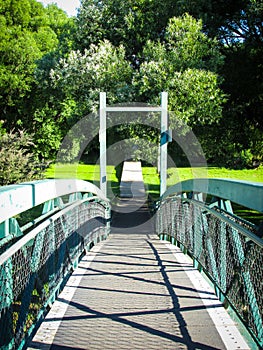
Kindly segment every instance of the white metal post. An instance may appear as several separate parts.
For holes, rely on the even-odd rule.
[[[166,190],[167,186],[166,182],[167,176],[167,148],[168,136],[167,138],[168,132],[168,96],[167,92],[162,92],[161,99],[161,130],[160,151],[160,195],[162,196],[163,194]]]
[[[107,163],[106,154],[106,93],[104,92],[100,92],[100,107],[99,111],[100,121],[99,140],[100,144],[100,187],[106,198],[107,196],[107,186],[106,165],[106,161]]]

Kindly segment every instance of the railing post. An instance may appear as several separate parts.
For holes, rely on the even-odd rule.
[[[6,238],[9,234],[9,219],[5,221],[0,224],[0,239]]]
[[[111,211],[109,206],[108,205],[105,209],[105,218],[106,222],[105,233],[105,238],[107,238],[110,232],[111,228],[110,224],[112,223],[110,223],[111,217]]]
[[[105,196],[106,198],[107,196],[107,187],[106,166],[106,93],[104,92],[100,92],[100,110],[99,108],[100,124],[99,138],[100,146],[100,188]]]
[[[226,292],[226,286],[227,280],[226,282],[227,272],[227,255],[226,257],[227,251],[227,245],[226,232],[227,234],[226,227],[226,223],[222,221],[221,220],[220,227],[220,233],[219,231],[220,237],[220,279],[221,287],[224,293]]]

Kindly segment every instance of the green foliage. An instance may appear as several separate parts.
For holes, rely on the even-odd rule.
[[[224,117],[216,124],[202,126],[195,126],[194,131],[198,137],[204,151],[208,163],[231,167],[234,168],[256,168],[263,162],[263,135],[258,125],[254,124],[244,118],[240,119],[242,115],[239,110],[235,111],[233,109],[228,111],[224,111]]]
[[[203,25],[202,20],[196,20],[188,14],[186,14],[180,17],[175,17],[170,19],[165,33],[166,49],[169,53],[170,59],[176,61],[175,65],[182,70],[190,68],[206,69],[217,72],[218,68],[223,62],[223,57],[219,50],[216,40],[209,39],[207,35],[203,33]]]
[[[139,91],[139,93],[149,100],[154,101],[161,91],[167,91],[169,94],[169,109],[175,113],[175,116],[189,125],[211,123],[219,119],[222,114],[222,105],[225,99],[223,92],[219,89],[218,76],[211,70],[216,70],[222,62],[222,56],[219,52],[215,42],[202,33],[202,25],[201,21],[197,21],[188,15],[178,18],[172,18],[167,28],[165,37],[166,43],[156,42],[148,42],[143,53],[145,62],[141,64],[140,70],[135,79],[135,84]]]
[[[179,120],[194,128],[209,161],[252,167],[261,163],[263,158],[262,119],[263,79],[262,71],[263,51],[263,27],[262,22],[263,6],[261,0],[241,0],[226,2],[222,0],[164,0],[136,0],[132,1],[112,0],[82,0],[80,10],[76,19],[70,18],[54,4],[45,7],[37,0],[0,0],[0,107],[4,130],[24,128],[33,135],[37,155],[44,159],[54,159],[62,138],[79,119],[98,108],[99,91],[107,91],[108,104],[136,101],[159,105],[160,92],[166,90],[169,94],[169,109],[175,112],[171,116],[171,128],[176,127]],[[132,138],[136,148],[134,155],[137,159],[145,155],[146,143],[159,141],[157,134],[143,126],[126,125],[107,132],[110,144],[117,140]],[[68,147],[67,155],[78,153],[79,145],[77,141]],[[152,148],[148,153],[149,159],[155,158]],[[95,128],[95,120],[89,127]],[[144,139],[144,146],[139,142]]]
[[[177,16],[187,12],[196,18],[200,18],[203,20],[205,32],[212,38],[216,37],[221,51],[225,56],[225,63],[221,68],[220,73],[224,80],[222,87],[229,98],[229,103],[225,106],[228,108],[224,112],[224,116],[225,122],[222,129],[222,134],[226,133],[231,134],[228,143],[225,140],[221,148],[229,147],[234,143],[234,151],[239,153],[244,149],[250,149],[255,159],[262,159],[262,147],[260,153],[256,144],[263,143],[259,140],[258,131],[262,134],[263,126],[263,120],[262,116],[263,112],[262,102],[263,94],[263,72],[262,68],[263,56],[263,5],[262,0],[244,0],[230,1],[226,2],[222,0],[181,0],[177,2]]]
[[[42,178],[46,166],[44,164],[40,164],[31,149],[34,148],[34,144],[32,142],[32,138],[28,134],[23,131],[18,132],[12,132],[6,133],[0,137],[0,186],[6,185],[28,181]]]
[[[220,118],[224,96],[219,88],[217,75],[212,70],[216,71],[222,62],[222,56],[219,52],[215,41],[208,38],[202,31],[202,23],[193,19],[188,14],[181,18],[171,19],[164,36],[165,42],[158,42],[148,41],[142,55],[144,61],[138,71],[132,68],[126,57],[126,52],[123,46],[116,47],[106,40],[99,42],[97,46],[93,44],[87,49],[80,51],[72,51],[53,66],[49,65],[38,70],[38,75],[43,81],[46,90],[51,91],[56,98],[49,102],[50,113],[53,104],[53,117],[63,134],[83,116],[97,109],[100,91],[107,91],[108,104],[112,104],[135,100],[141,100],[150,103],[159,103],[160,92],[165,90],[169,92],[169,109],[175,111],[176,120],[171,120],[174,124],[178,118],[191,125],[210,123]],[[154,147],[146,147],[146,143],[158,143],[158,135],[143,126],[126,125],[124,130],[121,126],[112,130],[113,134],[109,133],[108,137],[110,141],[116,142],[119,138],[116,134],[121,134],[132,141],[125,140],[125,144],[131,142],[135,148],[133,154],[136,159],[146,155],[149,162],[155,162],[157,158],[157,153]],[[78,144],[70,144],[64,155],[69,157],[66,161],[70,160],[70,154],[77,154]],[[91,129],[95,127],[94,120],[90,125]],[[38,113],[43,114],[40,108]],[[127,144],[127,148],[132,148]]]
[[[109,41],[101,42],[99,46],[91,45],[91,47],[83,53],[79,51],[71,51],[67,57],[60,60],[58,64],[50,71],[51,83],[53,88],[62,91],[64,95],[64,100],[60,101],[62,113],[66,115],[68,108],[71,106],[76,114],[75,121],[79,119],[88,113],[92,112],[98,105],[99,91],[107,91],[110,104],[127,100],[127,86],[131,80],[132,74],[132,70],[129,64],[125,59],[125,51],[123,47],[115,48]],[[67,101],[70,101],[70,106],[68,105]],[[71,117],[75,113],[70,113]]]
[[[110,42],[106,41],[97,46],[93,45],[82,53],[79,51],[71,51],[65,58],[61,58],[51,69],[49,63],[37,72],[41,80],[44,94],[48,97],[48,92],[52,91],[52,95],[44,106],[39,106],[35,112],[38,116],[36,120],[36,127],[35,134],[40,136],[42,144],[48,145],[45,149],[47,157],[54,158],[54,152],[58,147],[51,147],[50,141],[55,137],[56,145],[80,119],[94,111],[98,108],[99,94],[100,91],[107,91],[108,103],[113,104],[117,102],[130,100],[131,90],[132,69],[129,63],[125,58],[125,51],[123,47],[115,48]],[[80,144],[82,141],[83,130],[80,130],[78,139],[70,141],[63,153],[63,159],[67,162],[77,157],[80,149]],[[50,139],[47,132],[38,132],[38,127],[39,123],[52,124],[51,139]],[[98,118],[91,118],[89,126],[89,130],[98,129]],[[39,145],[39,141],[34,141]]]
[[[108,40],[115,46],[123,45],[125,49],[128,58],[136,67],[139,63],[138,58],[147,40],[155,40],[158,38],[163,37],[163,33],[169,18],[173,15],[175,7],[173,0],[168,0],[160,2],[159,0],[135,0],[131,1],[115,0],[100,1],[98,0],[82,0],[78,18],[78,23],[76,39],[77,47],[82,51],[87,48],[92,44],[98,45],[99,41]]]
[[[230,46],[246,40],[253,40],[257,41],[262,35],[262,16],[263,6],[261,0],[239,0],[226,2],[223,0],[201,0],[197,1],[193,0],[181,0],[177,2],[177,16],[187,12],[196,18],[202,18],[207,33],[212,37],[216,36],[226,44]]]
[[[38,157],[42,159],[49,160],[54,159],[57,152],[60,146],[61,139],[62,135],[61,134],[61,130],[58,121],[56,121],[56,115],[52,114],[52,112],[47,106],[40,111],[36,111],[34,115],[34,125],[33,123],[34,131],[34,143],[36,148],[35,152]]]
[[[46,10],[43,5],[35,0],[0,0],[0,107],[2,111],[2,118],[9,130],[17,126],[18,122],[28,128],[28,118],[27,111],[31,110],[32,98],[30,104],[27,100],[30,96],[33,87],[36,82],[34,73],[37,66],[37,61],[48,53],[53,52],[57,49],[59,43],[58,39],[62,32],[62,28],[67,24],[67,17],[63,11],[54,6]],[[57,17],[57,23],[55,19],[55,14]],[[54,15],[51,16],[53,9]]]

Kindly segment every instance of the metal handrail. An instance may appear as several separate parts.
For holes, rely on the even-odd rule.
[[[253,340],[259,347],[263,347],[263,305],[262,288],[263,272],[262,268],[263,262],[263,240],[257,234],[258,230],[257,226],[242,219],[232,213],[230,203],[226,206],[226,202],[232,202],[263,213],[263,183],[221,179],[196,179],[181,182],[169,188],[160,199],[156,211],[156,231],[160,238],[178,245],[186,253],[192,257],[194,265],[204,272],[211,280],[220,299],[226,305],[230,305],[251,335]],[[212,207],[203,201],[205,196],[199,194],[208,194],[215,198]]]
[[[263,212],[263,183],[257,182],[253,182],[237,180],[223,179],[217,178],[213,179],[207,178],[198,178],[183,181],[176,184],[168,188],[168,189],[160,199],[164,199],[168,197],[177,193],[190,192],[210,194],[216,197],[225,199],[251,209],[261,212]]]
[[[194,205],[198,206],[205,212],[210,213],[222,221],[230,225],[237,230],[238,230],[244,234],[247,238],[251,240],[262,248],[263,248],[263,240],[248,229],[232,220],[227,216],[211,208],[203,203],[196,200],[187,199],[183,199],[184,202],[194,203]],[[244,221],[238,217],[233,215],[233,219],[235,218],[240,222]],[[252,224],[251,224],[251,226],[256,226]]]
[[[0,349],[22,349],[25,345],[39,320],[46,311],[48,306],[54,301],[65,280],[72,270],[76,267],[81,256],[95,244],[100,241],[107,238],[110,231],[110,202],[95,185],[81,180],[45,180],[4,187],[0,188],[0,207],[3,232],[7,234],[0,240],[2,242],[0,258]],[[20,228],[15,216],[35,207],[43,203],[42,215]],[[66,195],[70,195],[64,204]],[[16,229],[18,234],[12,234]]]
[[[3,253],[0,256],[0,266],[6,262],[9,259],[24,246],[26,245],[33,239],[42,231],[57,220],[60,217],[81,204],[94,201],[96,198],[98,202],[98,197],[92,197],[81,200],[75,201],[74,203],[59,211],[55,214],[43,222],[39,224],[36,228],[32,229],[29,233],[26,234],[15,243]]]
[[[100,189],[92,183],[86,181],[75,179],[45,179],[47,180],[42,180],[22,183],[20,184],[0,187],[0,223],[25,211],[36,206],[58,197],[74,193],[90,193],[94,194],[108,203],[108,200]]]

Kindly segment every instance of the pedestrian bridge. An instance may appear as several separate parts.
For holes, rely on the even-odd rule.
[[[231,208],[231,202],[263,213],[263,184],[256,183],[217,179],[198,179],[181,182],[171,187],[155,205],[149,205],[143,189],[139,164],[127,164],[122,178],[120,198],[112,205],[99,189],[90,183],[79,180],[45,180],[4,187],[0,189],[0,349],[213,349],[257,349],[263,347],[263,297],[262,292],[263,270],[263,251],[262,228],[235,216]]]

